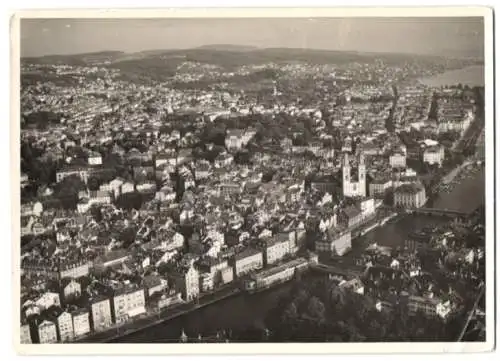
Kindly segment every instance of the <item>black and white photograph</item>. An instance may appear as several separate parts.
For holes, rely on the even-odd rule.
[[[14,237],[16,344],[30,353],[84,350],[94,343],[118,351],[134,344],[165,353],[182,346],[186,350],[217,344],[221,352],[252,343],[268,345],[285,343],[307,351],[309,343],[330,345],[332,353],[340,344],[358,352],[360,344],[413,345],[413,351],[425,351],[429,345],[462,343],[481,350],[492,350],[494,337],[492,199],[493,159],[493,123],[491,87],[492,36],[491,9],[472,8],[391,13],[380,8],[373,14],[330,10],[311,12],[311,16],[274,9],[229,17],[212,9],[200,16],[148,15],[132,11],[127,16],[72,12],[71,16],[32,12],[18,16],[15,38],[20,73],[15,76],[16,115],[12,121],[17,158],[13,222],[18,222]]]

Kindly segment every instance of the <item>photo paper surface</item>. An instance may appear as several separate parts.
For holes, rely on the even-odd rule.
[[[67,11],[33,11],[16,14],[12,23],[12,100],[14,107],[11,123],[13,202],[14,345],[21,354],[129,354],[457,352],[491,351],[494,344],[494,232],[493,191],[493,88],[492,11],[485,8],[379,8],[367,9],[259,9]]]

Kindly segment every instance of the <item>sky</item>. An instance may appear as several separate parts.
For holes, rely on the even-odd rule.
[[[484,27],[482,18],[449,18],[260,18],[218,19],[214,18],[192,19],[22,19],[21,24],[21,57],[63,54],[74,54],[107,50],[116,50],[128,52],[158,49],[181,49],[213,44],[227,44],[253,46],[262,48],[273,47],[302,48],[336,50],[347,50],[365,52],[386,52],[427,54],[460,57],[483,57],[484,47]]]

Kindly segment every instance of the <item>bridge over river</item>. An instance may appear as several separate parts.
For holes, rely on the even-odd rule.
[[[465,217],[470,214],[467,212],[460,211],[456,210],[445,209],[435,208],[429,208],[425,207],[421,208],[412,208],[403,210],[407,213],[414,214],[444,216],[455,218],[460,217]]]
[[[384,208],[400,214],[411,214],[422,215],[435,216],[455,218],[460,218],[468,216],[470,213],[465,211],[448,209],[436,208],[431,207],[413,208],[384,207]]]

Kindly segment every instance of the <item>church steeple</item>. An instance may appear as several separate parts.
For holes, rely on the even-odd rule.
[[[346,151],[346,153],[344,153],[344,158],[343,163],[344,167],[349,166],[349,155]]]

